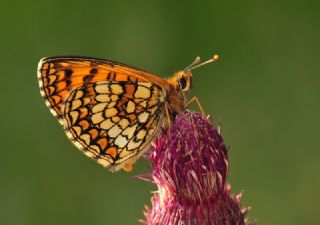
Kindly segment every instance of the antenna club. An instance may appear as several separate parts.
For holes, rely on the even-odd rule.
[[[218,61],[220,58],[220,56],[216,54],[217,55],[213,55],[212,59],[215,61]]]

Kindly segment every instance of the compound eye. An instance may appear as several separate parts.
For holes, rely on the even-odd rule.
[[[187,79],[186,81],[185,77],[181,77],[178,82],[179,82],[179,84],[182,90],[185,90],[187,86]]]

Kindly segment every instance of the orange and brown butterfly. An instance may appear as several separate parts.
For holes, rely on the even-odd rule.
[[[112,171],[118,170],[122,168],[127,171],[131,170],[133,164],[145,151],[157,134],[160,127],[174,119],[175,115],[184,109],[191,101],[196,100],[202,110],[197,98],[193,98],[188,103],[187,94],[191,86],[191,70],[202,65],[218,60],[218,55],[214,55],[210,60],[199,64],[201,58],[197,57],[193,63],[183,71],[176,72],[170,79],[164,79],[139,69],[120,63],[102,59],[79,57],[48,57],[41,60],[38,66],[38,77],[40,88],[40,92],[53,115],[57,117],[68,137],[76,147],[89,157],[95,159],[98,163]]]

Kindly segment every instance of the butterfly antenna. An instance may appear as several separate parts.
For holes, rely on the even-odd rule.
[[[210,59],[206,61],[199,64],[198,63],[194,64],[190,64],[192,65],[188,67],[188,70],[192,70],[199,67],[203,66],[210,63],[218,61],[220,57],[218,56],[220,55],[213,55]],[[200,60],[200,57],[199,58]]]
[[[201,59],[198,55],[193,62],[183,70],[186,71],[188,70],[199,63]]]

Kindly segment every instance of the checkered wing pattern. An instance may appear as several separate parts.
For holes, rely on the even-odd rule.
[[[67,134],[73,142],[79,149],[83,150],[85,154],[92,158],[96,159],[98,163],[113,170],[117,170],[127,163],[133,161],[142,154],[144,149],[148,145],[155,135],[161,122],[163,103],[159,100],[163,97],[160,89],[151,83],[145,82],[128,82],[104,81],[75,89],[66,100],[64,109],[65,127]]]
[[[52,113],[58,117],[59,121],[63,126],[68,136],[75,145],[88,156],[94,159],[100,164],[114,171],[132,164],[144,151],[156,134],[161,122],[164,110],[164,104],[167,92],[159,85],[160,79],[153,75],[135,68],[114,62],[100,59],[65,57],[44,58],[39,64],[38,75],[41,93]]]

